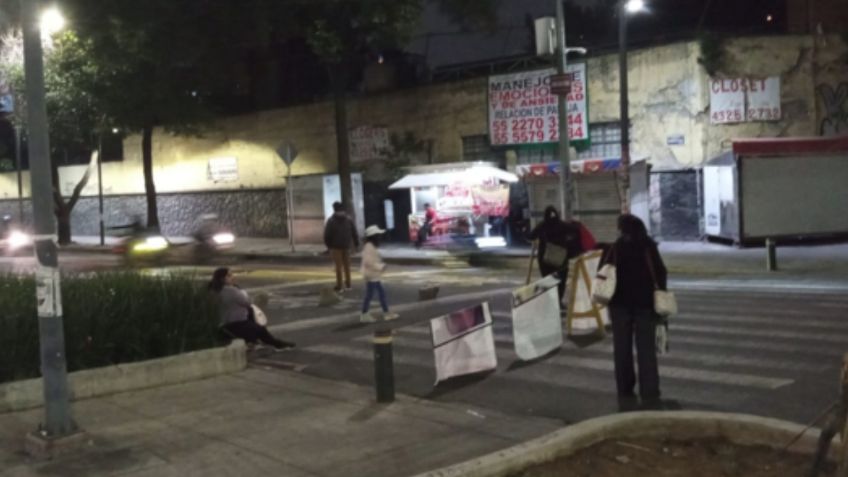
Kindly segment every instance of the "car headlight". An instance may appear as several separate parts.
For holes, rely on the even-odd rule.
[[[27,234],[20,231],[15,230],[10,232],[8,240],[9,246],[12,248],[18,248],[23,247],[28,245],[32,243],[31,237]]]
[[[152,236],[145,239],[145,241],[136,244],[133,248],[134,251],[141,251],[145,252],[150,251],[159,251],[164,249],[168,247],[168,242],[164,237],[158,236]]]
[[[214,235],[212,239],[217,245],[221,245],[230,244],[234,243],[235,238],[232,233],[219,233]]]

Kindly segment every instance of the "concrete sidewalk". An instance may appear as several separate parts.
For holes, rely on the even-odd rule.
[[[512,417],[484,409],[420,400],[403,396],[387,406],[373,403],[373,390],[347,383],[327,381],[277,369],[250,368],[243,372],[201,381],[83,401],[73,404],[77,422],[88,432],[89,442],[83,449],[50,461],[36,461],[22,453],[24,434],[35,429],[41,417],[41,411],[0,414],[0,476],[9,477],[60,475],[64,477],[127,476],[164,477],[270,475],[274,476],[403,477],[467,460],[547,433],[563,425],[557,421],[526,417]]]

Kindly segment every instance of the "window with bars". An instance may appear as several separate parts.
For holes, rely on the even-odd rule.
[[[463,161],[493,161],[497,162],[498,156],[491,146],[487,135],[475,135],[473,136],[466,136],[462,137]]]
[[[619,122],[607,122],[590,124],[590,131],[591,145],[589,149],[578,153],[578,159],[601,158],[619,158],[621,155],[621,130]]]

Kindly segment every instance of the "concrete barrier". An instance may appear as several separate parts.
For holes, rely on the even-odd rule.
[[[72,400],[78,400],[118,393],[186,382],[244,370],[247,365],[245,343],[239,339],[228,346],[181,354],[158,359],[79,371],[68,374]],[[41,378],[0,384],[0,413],[10,412],[36,408],[43,405],[43,387]]]
[[[635,412],[618,414],[587,420],[533,440],[478,458],[455,465],[421,474],[416,477],[501,477],[517,474],[529,467],[573,454],[580,450],[606,440],[644,436],[685,440],[721,437],[739,445],[761,445],[781,450],[804,430],[804,426],[781,420],[741,414],[687,411],[673,412]],[[814,452],[819,429],[808,429],[790,449],[794,452],[810,454]],[[835,457],[839,445],[836,441],[831,447],[831,456]]]

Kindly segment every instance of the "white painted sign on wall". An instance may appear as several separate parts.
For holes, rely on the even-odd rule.
[[[207,179],[213,182],[231,182],[238,181],[239,177],[238,170],[238,162],[236,157],[220,157],[216,158],[211,158],[208,160],[207,173]]]
[[[739,78],[716,78],[710,80],[710,100],[711,124],[723,124],[759,121],[775,121],[781,119],[780,86],[780,78],[776,76],[761,79]]]
[[[358,163],[387,158],[390,145],[388,128],[382,127],[363,126],[349,130],[349,143],[351,162]]]

